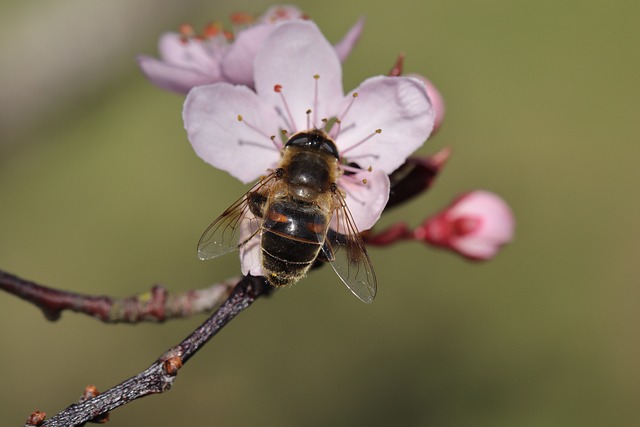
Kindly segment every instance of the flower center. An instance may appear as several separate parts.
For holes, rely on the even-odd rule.
[[[314,88],[310,108],[305,109],[306,120],[306,131],[323,131],[328,139],[336,142],[340,134],[342,122],[347,116],[359,95],[356,91],[352,95],[350,101],[340,114],[331,118],[324,117],[319,120],[319,83],[320,75],[313,74]],[[363,168],[356,163],[349,163],[344,154],[360,146],[381,133],[383,129],[376,129],[369,134],[349,147],[339,151],[339,180],[344,184],[340,186],[347,197],[357,203],[363,204],[366,202],[358,198],[359,192],[350,191],[357,187],[370,185],[369,180],[361,175],[355,175],[373,171],[371,167]],[[291,132],[286,129],[281,130],[282,141],[277,141],[276,136],[270,136],[274,146],[281,149],[287,142],[288,135],[297,133],[305,130],[299,129],[294,118],[293,112],[287,99],[286,88],[281,84],[274,84],[273,91],[278,94],[281,101],[281,107],[275,107],[285,125]]]
[[[310,108],[306,108],[306,131],[319,130],[325,133],[330,140],[337,141],[339,137],[343,121],[360,95],[355,91],[351,97],[350,101],[338,117],[318,119],[319,103],[319,83],[320,75],[313,74],[314,83],[313,94]],[[381,133],[383,129],[376,129],[363,138],[344,149],[339,150],[340,161],[338,165],[341,172],[341,178],[350,183],[358,185],[368,185],[367,179],[353,177],[353,175],[366,171],[371,172],[372,168],[362,168],[356,163],[350,163],[344,155],[354,149],[360,146]],[[282,107],[276,108],[287,129],[282,129],[282,140],[278,142],[275,136],[271,137],[272,142],[276,148],[281,149],[287,141],[287,136],[302,131],[296,124],[292,110],[286,96],[286,88],[281,84],[275,84],[272,90],[279,95]]]

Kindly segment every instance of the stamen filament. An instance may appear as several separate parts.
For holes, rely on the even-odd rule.
[[[322,121],[324,125],[322,130],[326,132],[327,130],[328,123],[328,119],[327,118],[323,118],[322,120],[321,118],[321,123]]]
[[[331,130],[330,135],[334,140],[337,140],[339,136],[341,129],[341,125],[342,121],[338,118],[336,118],[335,121],[334,125]],[[325,125],[327,124],[326,122]]]
[[[341,154],[343,155],[348,152],[364,143],[374,136],[381,133],[383,131],[380,129],[378,129],[360,141],[350,147],[343,150],[342,150]]]
[[[349,156],[349,160],[355,162],[359,159],[364,159],[369,158],[378,159],[381,157],[377,154],[376,154],[366,153],[368,154],[354,155]]]
[[[293,129],[294,133],[297,132],[297,128],[295,125],[295,123],[289,107],[285,97],[284,96],[282,92],[282,85],[278,84],[277,83],[274,87],[274,91],[278,93],[279,93],[285,108],[285,110],[288,116],[289,120],[289,126]]]
[[[364,172],[366,170],[361,168],[351,166],[346,164],[341,164],[343,165],[338,166],[345,171],[350,172],[355,174],[356,173]],[[368,171],[371,172],[371,168],[369,168]]]
[[[351,108],[355,100],[358,96],[358,92],[354,92],[352,95],[351,101],[350,102],[343,112],[336,118],[336,122],[338,125],[335,132],[334,133],[332,128],[332,134],[330,135],[334,140],[338,138],[340,131],[341,127],[339,126],[344,118]]]
[[[274,139],[276,137],[273,137],[273,138],[260,129],[253,125],[249,122],[246,121],[242,115],[238,114],[237,117],[238,121],[243,123],[255,132],[264,137],[272,140],[276,149],[279,150],[283,147],[282,146],[278,146]]]
[[[343,175],[341,178],[341,179],[346,180],[350,182],[355,184],[359,184],[362,183],[362,180],[355,177],[353,176],[355,175]]]
[[[313,109],[314,113],[313,120],[314,127],[316,127],[317,120],[318,102],[318,81],[320,77],[317,73],[316,75],[313,76],[315,81],[314,94]]]
[[[285,129],[281,129],[280,134],[280,138],[283,148],[284,146],[288,140],[288,131]]]
[[[276,137],[275,135],[271,135],[270,138],[273,144],[278,151],[282,150],[283,146],[282,142],[278,141],[276,141]]]

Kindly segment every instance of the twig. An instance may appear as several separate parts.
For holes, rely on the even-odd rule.
[[[68,310],[88,315],[106,323],[119,323],[162,322],[169,319],[186,317],[203,312],[209,312],[219,305],[229,294],[234,286],[240,279],[236,278],[201,289],[171,294],[163,286],[155,285],[148,292],[124,298],[117,298],[106,296],[96,296],[65,291],[43,286],[7,273],[0,270],[0,289],[30,302],[42,310],[46,318],[51,321],[55,321],[59,319],[63,311]]]
[[[209,340],[231,320],[238,314],[252,304],[259,296],[268,294],[272,289],[262,277],[255,277],[249,276],[241,279],[234,288],[230,296],[210,318],[179,344],[166,352],[159,358],[146,370],[97,396],[70,406],[64,410],[40,424],[44,427],[60,427],[77,426],[94,419],[118,407],[137,399],[152,394],[161,393],[170,389],[179,369]],[[29,426],[34,424],[25,424]]]
[[[407,224],[403,222],[399,222],[388,227],[382,231],[378,231],[374,229],[366,231],[362,234],[363,240],[367,245],[376,246],[386,246],[394,244],[404,240],[415,240],[415,235],[413,230],[411,230]]]

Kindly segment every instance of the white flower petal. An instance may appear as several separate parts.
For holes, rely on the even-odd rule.
[[[356,174],[339,178],[338,185],[345,191],[346,195],[345,200],[357,228],[361,232],[370,228],[375,224],[380,217],[389,197],[390,182],[387,174],[380,170],[374,170],[370,172],[365,170]],[[366,184],[363,184],[363,180],[366,180]],[[333,224],[332,228],[337,228]]]
[[[228,82],[247,85],[253,88],[254,72],[254,62],[256,55],[262,47],[265,40],[274,28],[274,24],[258,24],[240,32],[236,39],[227,51],[222,60],[222,72]]]
[[[267,103],[277,108],[282,119],[284,128],[290,132],[298,131],[307,129],[307,110],[311,109],[312,126],[322,126],[320,120],[335,115],[340,101],[343,97],[341,65],[335,51],[313,22],[298,20],[278,24],[265,42],[255,61],[255,85],[257,93]],[[277,84],[282,86],[282,93],[275,93],[274,88]],[[282,97],[286,99],[288,111],[283,102]],[[295,122],[291,123],[290,114]],[[320,76],[316,81],[315,75]]]
[[[280,155],[269,138],[270,135],[276,135],[277,118],[271,108],[263,103],[254,92],[244,86],[234,86],[227,83],[195,87],[189,93],[184,104],[183,118],[188,137],[196,153],[204,160],[215,167],[226,171],[244,183],[249,183],[265,173],[271,167],[279,161]],[[237,120],[241,114],[243,121]]]
[[[418,74],[408,74],[405,76],[415,78],[422,82],[425,86],[428,95],[433,107],[435,114],[435,119],[434,128],[432,132],[433,134],[440,126],[444,119],[446,109],[444,99],[442,95],[435,85],[431,81],[425,77]]]
[[[356,89],[344,98],[340,111],[342,121],[336,142],[340,154],[350,161],[357,162],[363,169],[371,166],[375,169],[380,169],[389,174],[402,165],[407,157],[423,144],[429,136],[434,124],[435,115],[423,84],[414,78],[377,76],[366,80]],[[353,93],[357,93],[357,97],[353,98]],[[379,128],[381,133],[375,133]],[[331,134],[335,133],[333,128]]]
[[[203,74],[196,70],[179,65],[166,62],[151,57],[140,55],[137,59],[140,68],[147,78],[159,87],[181,94],[186,94],[192,87],[207,84],[215,83],[216,81],[212,76]]]
[[[261,244],[260,233],[258,232],[250,241],[240,248],[241,271],[243,275],[251,274],[253,276],[263,276],[261,257]],[[260,221],[251,220],[256,218],[250,213],[243,221],[241,225],[240,236],[239,241],[241,242],[248,238],[255,233],[260,226]]]

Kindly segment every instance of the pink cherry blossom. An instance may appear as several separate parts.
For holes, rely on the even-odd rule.
[[[416,237],[434,245],[449,248],[458,252],[468,258],[476,260],[487,260],[493,258],[497,253],[501,246],[511,241],[513,237],[515,221],[511,210],[505,201],[495,194],[487,191],[479,190],[467,193],[459,197],[447,208],[425,222],[422,227],[414,231]]]
[[[238,31],[233,42],[231,34],[222,30],[219,25],[207,25],[202,34],[196,35],[191,26],[183,26],[180,33],[169,32],[162,35],[158,45],[160,59],[144,55],[137,56],[138,64],[145,75],[157,86],[177,93],[186,94],[192,87],[219,82],[226,82],[245,85],[253,88],[253,66],[255,58],[265,40],[278,23],[289,20],[299,20],[308,18],[294,6],[274,6],[267,10],[263,16],[247,27],[248,15],[238,14],[231,19],[246,27]],[[360,18],[334,48],[341,61],[345,61],[358,40],[364,26],[364,18]]]
[[[414,78],[378,76],[366,80],[357,88],[345,96],[342,85],[342,68],[337,54],[313,22],[299,20],[277,24],[256,57],[254,70],[255,92],[247,87],[221,83],[197,87],[190,91],[184,104],[183,117],[190,142],[198,155],[206,162],[229,173],[246,184],[278,167],[284,139],[275,136],[317,128],[327,130],[328,136],[333,139],[340,154],[340,167],[344,172],[337,181],[346,194],[346,203],[359,230],[370,229],[380,216],[389,198],[389,174],[404,163],[405,159],[427,139],[433,127],[435,115],[423,84]],[[254,249],[246,248],[241,254],[243,274],[262,274]],[[332,127],[326,126],[336,120]]]

